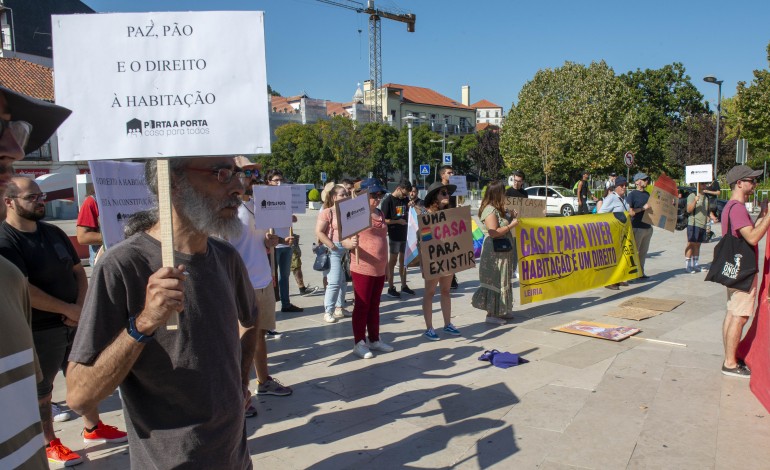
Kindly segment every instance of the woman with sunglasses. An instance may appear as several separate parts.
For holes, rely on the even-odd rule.
[[[460,332],[451,322],[451,298],[450,289],[454,275],[450,274],[439,278],[424,281],[424,293],[422,305],[423,313],[426,325],[426,330],[423,336],[432,341],[436,341],[440,339],[433,327],[432,318],[433,298],[438,284],[440,291],[440,302],[444,325],[443,332],[455,336],[459,336]],[[435,182],[429,188],[424,200],[425,212],[434,213],[449,208],[450,197],[456,189],[455,185],[449,184],[445,185],[440,182]]]
[[[393,347],[380,340],[379,331],[380,316],[379,311],[380,301],[386,277],[388,254],[388,233],[383,212],[378,207],[386,191],[377,179],[369,178],[361,182],[360,191],[368,193],[371,224],[369,228],[342,242],[343,246],[351,250],[357,249],[357,258],[350,265],[355,297],[352,321],[354,339],[354,354],[363,359],[369,359],[373,357],[372,351],[387,352],[393,351]],[[368,332],[369,343],[366,342]]]
[[[335,202],[350,198],[350,193],[343,185],[335,185],[329,192],[322,208],[318,215],[315,232],[317,238],[329,251],[329,269],[323,272],[327,279],[327,284],[324,302],[325,311],[323,319],[328,323],[335,323],[339,319],[351,315],[344,309],[346,289],[347,285],[342,264],[342,259],[347,251],[343,246],[340,239],[334,206]]]
[[[507,238],[513,244],[512,232],[518,221],[513,215],[505,210],[506,196],[503,181],[496,180],[489,183],[479,209],[479,218],[487,229],[488,235],[485,239],[483,244],[479,267],[479,274],[480,286],[473,296],[471,302],[473,306],[487,312],[486,323],[498,325],[504,325],[507,319],[513,318],[510,313],[513,309],[514,299],[511,286],[512,274],[514,267],[514,250],[503,252],[494,251],[493,239]]]

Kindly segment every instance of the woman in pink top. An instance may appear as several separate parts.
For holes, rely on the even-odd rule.
[[[357,249],[357,254],[352,257],[351,268],[355,298],[352,320],[352,324],[355,344],[353,353],[365,360],[374,357],[371,351],[392,352],[394,348],[379,339],[379,306],[385,280],[388,254],[387,226],[382,212],[377,208],[386,191],[375,178],[369,178],[361,182],[361,192],[368,192],[371,215],[371,227],[350,238],[343,241],[343,246],[351,251]],[[367,329],[369,344],[366,342]]]
[[[344,308],[347,283],[342,265],[342,259],[347,251],[340,242],[338,227],[334,206],[335,202],[349,198],[348,190],[342,185],[335,185],[329,193],[324,203],[324,208],[319,212],[315,232],[317,238],[329,251],[330,268],[323,273],[327,277],[328,283],[326,289],[324,301],[325,312],[323,319],[328,323],[335,323],[338,319],[345,318],[347,312]]]

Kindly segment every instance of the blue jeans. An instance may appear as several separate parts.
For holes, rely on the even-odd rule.
[[[290,268],[292,255],[292,247],[281,247],[275,249],[275,261],[277,266],[279,294],[282,308],[290,306],[289,291],[289,278],[291,274]]]
[[[344,271],[342,267],[342,257],[346,254],[347,250],[338,242],[334,242],[337,250],[329,252],[330,268],[323,273],[327,278],[327,285],[324,302],[325,312],[333,312],[335,308],[342,308],[345,304],[345,297],[347,284]]]

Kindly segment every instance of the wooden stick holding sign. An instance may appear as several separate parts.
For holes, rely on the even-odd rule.
[[[174,258],[174,251],[172,213],[170,186],[170,180],[169,161],[166,157],[157,161],[157,180],[160,233],[162,264],[163,267],[175,267]],[[178,330],[179,316],[177,312],[173,312],[169,318],[166,325],[168,330]]]
[[[371,213],[369,205],[369,194],[365,192],[358,196],[340,201],[335,203],[335,210],[340,240],[352,237],[362,231],[371,227]],[[356,261],[358,264],[358,251],[355,249]]]
[[[273,281],[272,284],[275,288],[277,284],[277,274],[275,260],[275,246],[271,246],[270,249],[269,259]],[[275,229],[271,228],[267,231],[271,235],[275,235]]]

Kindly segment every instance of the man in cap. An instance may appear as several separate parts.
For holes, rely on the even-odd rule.
[[[617,176],[616,172],[611,172],[609,175],[608,181],[606,183],[606,188],[610,189],[614,187]]]
[[[767,205],[764,201],[758,218],[754,224],[745,206],[748,197],[753,194],[757,184],[757,178],[763,174],[762,170],[754,170],[745,165],[737,165],[728,172],[726,178],[732,192],[731,197],[723,209],[721,221],[723,234],[726,234],[729,226],[733,236],[741,238],[754,247],[755,253],[758,257],[758,243],[764,236],[770,226],[770,219],[767,215]],[[727,287],[727,304],[726,315],[723,325],[723,341],[725,353],[725,358],[722,367],[722,373],[726,375],[749,378],[751,373],[748,367],[735,355],[743,333],[743,329],[749,318],[754,315],[757,295],[757,275],[755,274],[749,293]]]
[[[12,413],[15,419],[3,421],[3,432],[0,436],[0,446],[3,464],[9,468],[38,469],[47,467],[41,422],[41,417],[51,418],[51,405],[42,406],[36,398],[36,384],[43,376],[35,351],[31,327],[31,307],[27,281],[21,271],[11,262],[0,255],[0,279],[4,280],[0,293],[0,330],[2,337],[0,344],[0,394],[3,398],[2,408]],[[13,174],[12,163],[24,158],[25,153],[34,151],[44,144],[72,111],[50,103],[34,99],[0,86],[0,196],[4,196]],[[70,466],[83,461],[76,453],[70,453]]]
[[[626,198],[629,209],[628,211],[632,218],[631,222],[640,262],[640,267],[642,271],[641,279],[645,279],[649,278],[645,271],[645,262],[650,243],[653,230],[651,225],[642,221],[644,213],[650,207],[648,203],[650,195],[645,189],[650,182],[650,178],[646,173],[640,172],[633,177],[637,189],[629,192]]]
[[[244,189],[241,179],[245,176],[235,166],[232,157],[172,158],[169,163],[173,239],[177,266],[163,266],[161,254],[161,228],[156,211],[136,214],[126,223],[138,231],[105,253],[94,271],[81,316],[67,374],[68,404],[76,411],[89,410],[120,385],[129,437],[131,466],[135,468],[252,468],[246,437],[244,412],[251,399],[249,383],[256,348],[257,318],[253,288],[241,257],[232,245],[210,235],[237,237],[243,226],[237,215]],[[158,195],[156,160],[147,161],[144,176],[152,194]],[[179,316],[178,328],[168,329],[167,323],[174,312]],[[135,217],[146,217],[146,222],[138,226],[132,222]]]
[[[626,178],[622,176],[616,178],[613,187],[604,200],[603,203],[599,209],[598,213],[620,213],[628,211],[629,209],[626,196],[627,182]],[[610,284],[604,287],[613,290],[618,290],[621,285],[627,286],[628,284],[624,282],[620,283]]]

